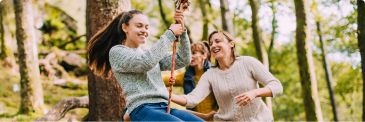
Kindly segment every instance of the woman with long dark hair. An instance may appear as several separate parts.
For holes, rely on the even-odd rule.
[[[127,100],[126,105],[126,114],[129,115],[132,121],[203,121],[203,120],[188,112],[175,109],[171,109],[170,114],[166,114],[168,95],[167,90],[161,78],[161,71],[168,70],[171,68],[171,55],[169,52],[173,42],[177,39],[176,36],[181,36],[177,52],[175,67],[177,69],[184,67],[190,62],[191,56],[189,39],[185,30],[180,24],[173,24],[161,35],[159,40],[149,49],[145,50],[141,48],[141,45],[145,43],[149,34],[149,24],[147,16],[143,15],[139,10],[132,10],[118,15],[108,26],[96,34],[89,42],[87,50],[88,58],[88,64],[90,68],[95,74],[107,78],[111,78],[115,77],[122,87]],[[179,23],[183,23],[184,18],[181,11],[177,11],[174,17]]]
[[[273,116],[271,111],[267,107],[261,98],[262,97],[275,97],[281,94],[283,90],[283,88],[279,80],[273,76],[263,64],[255,58],[248,56],[236,56],[234,50],[235,45],[234,43],[234,39],[229,33],[222,31],[215,31],[210,34],[208,39],[210,47],[211,54],[215,59],[216,64],[202,75],[197,85],[193,91],[186,95],[172,95],[172,101],[183,106],[194,107],[212,92],[213,92],[217,101],[219,109],[214,116],[214,120],[225,121],[273,121]],[[258,87],[258,83],[262,84],[266,87],[260,88]]]

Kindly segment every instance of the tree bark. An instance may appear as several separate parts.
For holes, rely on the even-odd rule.
[[[267,52],[265,48],[264,41],[262,38],[262,34],[261,29],[259,25],[259,20],[260,22],[258,15],[259,10],[260,6],[260,1],[256,0],[249,0],[251,8],[252,14],[252,31],[254,44],[256,49],[256,53],[259,60],[267,67],[268,67],[268,59]]]
[[[0,47],[1,45],[0,50],[0,59],[5,59],[3,58],[7,57],[6,49],[7,51],[5,44],[4,32],[3,17],[4,13],[3,10],[4,12],[3,6],[4,6],[3,4],[5,3],[1,2],[0,3]]]
[[[75,98],[77,97],[71,98],[69,98],[61,100],[57,105],[50,110],[46,115],[36,120],[37,121],[58,121],[64,117],[68,111],[69,111],[76,108],[88,108],[89,104],[89,98],[86,96],[82,97]]]
[[[1,6],[1,10],[0,11],[1,15],[0,15],[2,20],[0,24],[2,31],[0,34],[2,33],[1,38],[3,39],[1,43],[2,43],[0,49],[1,47],[1,54],[0,59],[4,61],[3,62],[2,66],[6,67],[11,68],[11,72],[15,74],[15,73],[19,73],[18,68],[19,70],[17,63],[16,65],[16,60],[12,49],[11,49],[13,42],[16,42],[16,40],[12,38],[9,31],[6,30],[9,30],[9,25],[7,26],[9,19],[8,14],[14,13],[13,4],[12,6],[13,0],[9,0],[11,1],[4,1],[0,2]],[[13,18],[12,20],[9,21],[13,21]]]
[[[220,7],[221,11],[222,23],[223,30],[228,32],[233,35],[234,35],[233,28],[232,16],[231,15],[229,11],[228,0],[220,0]]]
[[[277,23],[276,14],[277,12],[276,7],[274,2],[275,2],[274,0],[270,0],[271,6],[270,6],[272,10],[273,19],[272,20],[272,27],[271,38],[269,46],[268,51],[269,64],[270,64],[272,64],[270,58],[271,60],[271,55],[273,47],[274,47],[275,41],[275,37],[277,33],[277,30],[276,30],[278,26]],[[270,72],[271,70],[270,65],[269,66]]]
[[[272,51],[275,43],[275,39],[277,32],[277,26],[278,28],[276,16],[277,11],[276,8],[274,1],[275,2],[274,0],[270,0],[271,5],[270,7],[272,10],[272,16],[273,14],[272,23],[272,29],[270,42],[268,50],[268,54],[269,70],[271,72],[273,71],[272,66]]]
[[[207,42],[208,36],[208,32],[209,28],[208,25],[209,23],[207,15],[206,4],[206,0],[199,0],[199,4],[200,6],[201,12],[203,19],[203,30],[202,37],[201,41],[206,40]]]
[[[89,121],[118,121],[122,119],[121,113],[125,106],[125,99],[122,93],[122,89],[120,84],[115,80],[105,80],[104,78],[98,77],[91,72],[90,72],[88,76],[88,80],[89,100],[90,104],[89,105],[89,111],[87,119]],[[87,36],[87,41],[99,30],[105,26],[117,15],[123,11],[129,10],[131,5],[129,0],[110,0],[106,1],[94,0],[87,0],[86,18]]]
[[[332,82],[333,84],[332,72],[330,66],[326,57],[327,54],[326,49],[325,43],[322,38],[321,26],[319,21],[316,22],[317,29],[317,33],[319,37],[321,52],[322,50],[322,59],[323,67],[325,71],[326,78],[328,90],[329,92],[330,100],[332,108],[332,112],[334,121],[338,121],[338,116],[335,101],[334,92]]]
[[[306,0],[294,0],[295,6],[295,11],[297,24],[296,31],[296,43],[298,63],[300,75],[300,79],[302,88],[302,94],[304,98],[304,104],[305,108],[306,118],[309,121],[323,121],[318,94],[317,82],[315,76],[314,67],[312,58],[312,54],[310,46],[310,42],[307,38],[308,30],[306,29],[307,27],[307,22],[306,12],[307,8],[306,4]]]
[[[338,117],[335,100],[333,87],[332,82],[333,84],[332,72],[330,66],[326,57],[327,53],[326,48],[326,44],[322,37],[321,22],[321,16],[319,15],[317,5],[316,0],[313,0],[312,3],[312,7],[313,13],[315,17],[316,28],[317,34],[319,38],[320,46],[322,53],[322,59],[323,67],[325,71],[326,80],[331,104],[332,108],[332,112],[334,121],[338,121]]]
[[[16,34],[18,49],[19,67],[21,79],[20,81],[21,89],[21,98],[20,113],[27,114],[33,112],[42,112],[43,104],[44,104],[43,99],[42,82],[40,79],[40,74],[38,60],[38,53],[37,46],[35,38],[35,29],[33,20],[32,5],[32,0],[14,0],[15,15],[16,23]]]
[[[357,4],[358,8],[357,12],[358,12],[357,20],[358,24],[358,44],[360,51],[361,58],[362,72],[362,77],[364,82],[365,80],[365,1],[363,0],[357,0]],[[363,83],[363,106],[362,110],[363,114],[362,115],[362,121],[365,121],[365,83]]]
[[[163,9],[162,0],[158,0],[159,10],[161,17],[166,28],[170,28],[169,27],[171,23],[171,22],[168,21],[166,17],[166,14]]]
[[[260,1],[258,0],[249,0],[250,6],[251,6],[252,16],[252,25],[251,23],[252,31],[253,31],[252,34],[257,56],[260,61],[268,68],[269,68],[269,66],[268,55],[264,44],[264,40],[262,38],[262,33],[260,25],[259,27],[259,22],[260,20],[258,16],[258,14],[260,7]],[[270,97],[266,97],[265,100],[265,102],[270,110],[272,110],[272,101]]]

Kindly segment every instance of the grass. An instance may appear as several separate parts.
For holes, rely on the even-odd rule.
[[[20,103],[20,95],[19,91],[12,90],[16,87],[20,87],[19,83],[20,79],[19,73],[12,73],[11,68],[6,68],[1,66],[0,69],[0,83],[1,83],[0,88],[0,121],[32,121],[44,115],[43,113],[41,114],[33,113],[28,115],[22,114],[18,114]],[[70,97],[76,97],[83,96],[87,95],[87,85],[79,86],[74,86],[70,83],[70,88],[62,88],[58,86],[53,85],[50,81],[44,80],[47,77],[42,77],[43,81],[43,88],[45,108],[49,110],[61,100]],[[67,121],[70,118],[74,118],[80,120],[87,114],[88,110],[84,108],[82,109],[75,109],[68,112],[63,120]],[[79,79],[85,79],[84,77]]]

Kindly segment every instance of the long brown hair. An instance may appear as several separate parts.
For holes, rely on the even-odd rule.
[[[96,75],[101,76],[106,78],[110,78],[111,74],[112,74],[109,59],[109,53],[110,49],[114,46],[122,43],[126,38],[126,34],[122,29],[122,24],[124,24],[128,25],[129,21],[133,18],[133,15],[138,14],[142,14],[142,12],[137,10],[132,10],[130,11],[121,13],[110,22],[106,27],[99,31],[90,39],[88,43],[87,52],[88,64],[90,68]]]
[[[214,34],[222,34],[228,41],[229,42],[233,42],[234,40],[233,36],[227,32],[225,31],[220,31],[216,30],[216,31],[211,32],[208,37],[208,42],[210,47],[212,44],[211,39]],[[231,55],[234,61],[235,61],[235,60],[237,56],[235,52],[235,43],[234,45],[231,49]],[[215,58],[214,63],[215,61],[214,65],[211,66],[213,67],[219,67],[219,64],[217,60]],[[209,58],[209,59],[213,60],[210,58]],[[212,60],[211,62],[213,62]]]

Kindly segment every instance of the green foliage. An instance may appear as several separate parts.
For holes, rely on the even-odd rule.
[[[330,40],[330,44],[332,44],[333,48],[334,49],[348,54],[349,55],[353,53],[358,52],[358,49],[356,34],[357,29],[354,26],[355,24],[348,22],[350,23],[341,24],[337,25],[332,28],[335,32],[333,40]],[[352,16],[348,16],[349,19],[354,19],[350,17]]]
[[[145,11],[145,9],[149,6],[147,5],[151,5],[152,1],[137,0],[131,0],[131,4],[133,9],[144,11]],[[144,4],[141,4],[142,3]]]
[[[246,35],[246,34],[250,34],[251,32],[251,22],[244,18],[241,18],[237,16],[239,15],[235,15],[233,18],[233,24],[235,28],[234,29],[236,38],[237,37],[242,38],[242,40],[245,40],[253,38],[251,37]]]
[[[295,45],[293,43],[284,45],[277,49],[273,50],[272,55],[271,64],[270,65],[273,75],[277,77],[281,82],[284,88],[284,91],[282,96],[273,99],[273,109],[275,120],[305,120],[305,116],[304,109],[303,99],[301,91],[301,87],[299,79],[299,73],[295,49]]]
[[[337,63],[336,65],[332,65],[332,69],[334,78],[336,83],[335,82],[334,89],[336,94],[337,106],[339,106],[339,115],[344,115],[340,117],[343,120],[352,120],[354,121],[361,120],[362,108],[358,106],[362,106],[362,87],[363,83],[361,75],[361,71],[360,67],[352,67],[352,65],[347,63]]]
[[[287,44],[289,45],[284,45],[278,49],[273,50],[272,57],[272,63],[271,65],[272,73],[281,81],[284,88],[284,95],[273,99],[273,109],[275,120],[305,120],[304,106],[303,101],[301,90],[296,54],[294,44]],[[351,63],[343,62],[338,62],[330,61],[331,66],[333,78],[335,82],[333,85],[335,93],[336,104],[340,117],[339,115],[340,120],[354,120],[352,121],[360,120],[362,111],[361,107],[362,101],[362,81],[361,76],[360,67],[352,67]],[[325,79],[324,71],[322,65],[320,54],[314,52],[313,56],[318,87],[318,91],[320,99],[323,115],[325,120],[332,120],[332,110],[330,103],[327,86]]]
[[[78,35],[76,31],[77,29],[76,23],[77,21],[75,20],[65,12],[59,8],[55,6],[53,6],[49,4],[45,4],[45,9],[46,15],[45,20],[42,27],[39,29],[41,30],[43,34],[42,39],[42,45],[40,46],[40,50],[48,50],[49,48],[54,46],[64,50],[78,50],[83,49],[85,48],[86,40],[85,35]]]

